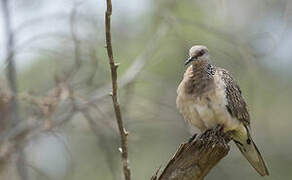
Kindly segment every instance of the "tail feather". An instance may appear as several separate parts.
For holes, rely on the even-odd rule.
[[[250,136],[248,130],[246,126],[245,129],[246,132],[244,136],[243,133],[234,133],[233,135],[233,139],[235,143],[241,152],[248,161],[258,173],[262,176],[268,176],[269,174],[269,172],[264,160],[256,145]]]

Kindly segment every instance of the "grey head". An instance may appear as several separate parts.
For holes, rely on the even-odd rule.
[[[185,66],[189,64],[190,62],[200,60],[208,60],[209,62],[209,55],[207,47],[202,45],[194,45],[196,46],[192,46],[189,51],[189,58],[186,60],[185,65]]]

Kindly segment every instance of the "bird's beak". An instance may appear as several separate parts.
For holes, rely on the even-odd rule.
[[[191,62],[197,58],[194,57],[190,57],[186,60],[184,65],[186,66]]]

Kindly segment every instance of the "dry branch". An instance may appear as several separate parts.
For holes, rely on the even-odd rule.
[[[105,14],[105,22],[106,42],[107,53],[108,55],[111,72],[112,86],[112,94],[111,94],[113,102],[116,118],[119,129],[121,140],[121,150],[123,169],[124,175],[126,180],[131,180],[130,173],[128,157],[127,136],[127,132],[125,129],[123,124],[121,112],[118,100],[118,91],[117,76],[117,72],[118,64],[116,64],[113,58],[113,54],[111,40],[111,25],[112,4],[111,0],[107,0],[107,8]]]
[[[2,8],[4,19],[5,37],[7,38],[6,41],[6,59],[5,59],[7,66],[6,70],[7,76],[7,80],[9,83],[9,87],[12,94],[10,113],[11,115],[11,121],[13,122],[10,122],[12,126],[16,125],[18,122],[18,114],[17,93],[17,88],[16,75],[16,71],[14,55],[14,35],[12,29],[10,13],[9,5],[7,0],[2,0]]]
[[[169,28],[166,24],[162,23],[157,29],[157,30],[153,35],[153,37],[149,40],[145,49],[132,63],[124,74],[118,78],[118,83],[120,88],[125,86],[131,83],[136,79],[143,69],[147,63],[151,58],[151,57],[158,48],[159,43],[167,33]],[[106,96],[107,95],[111,85],[107,84],[102,87],[98,88],[91,96],[90,100],[88,102],[93,103]]]
[[[169,162],[159,177],[157,176],[157,172],[152,178],[152,180],[203,180],[204,178],[215,165],[224,157],[228,154],[229,150],[229,145],[227,144],[230,140],[230,136],[228,134],[224,134],[220,129],[220,127],[213,128],[215,129],[208,130],[199,136],[193,138],[188,142],[181,145],[173,157]]]

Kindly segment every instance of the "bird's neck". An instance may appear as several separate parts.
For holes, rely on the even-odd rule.
[[[192,71],[194,74],[197,73],[205,73],[206,68],[210,65],[209,60],[207,60],[203,59],[205,60],[201,60],[193,61],[192,64],[191,68],[192,66]]]
[[[214,84],[214,80],[213,75],[215,70],[209,62],[208,60],[196,60],[198,61],[194,61],[191,66],[189,66],[185,74],[186,82],[185,80],[186,93],[190,94],[199,95],[203,93],[204,93],[212,88]]]

